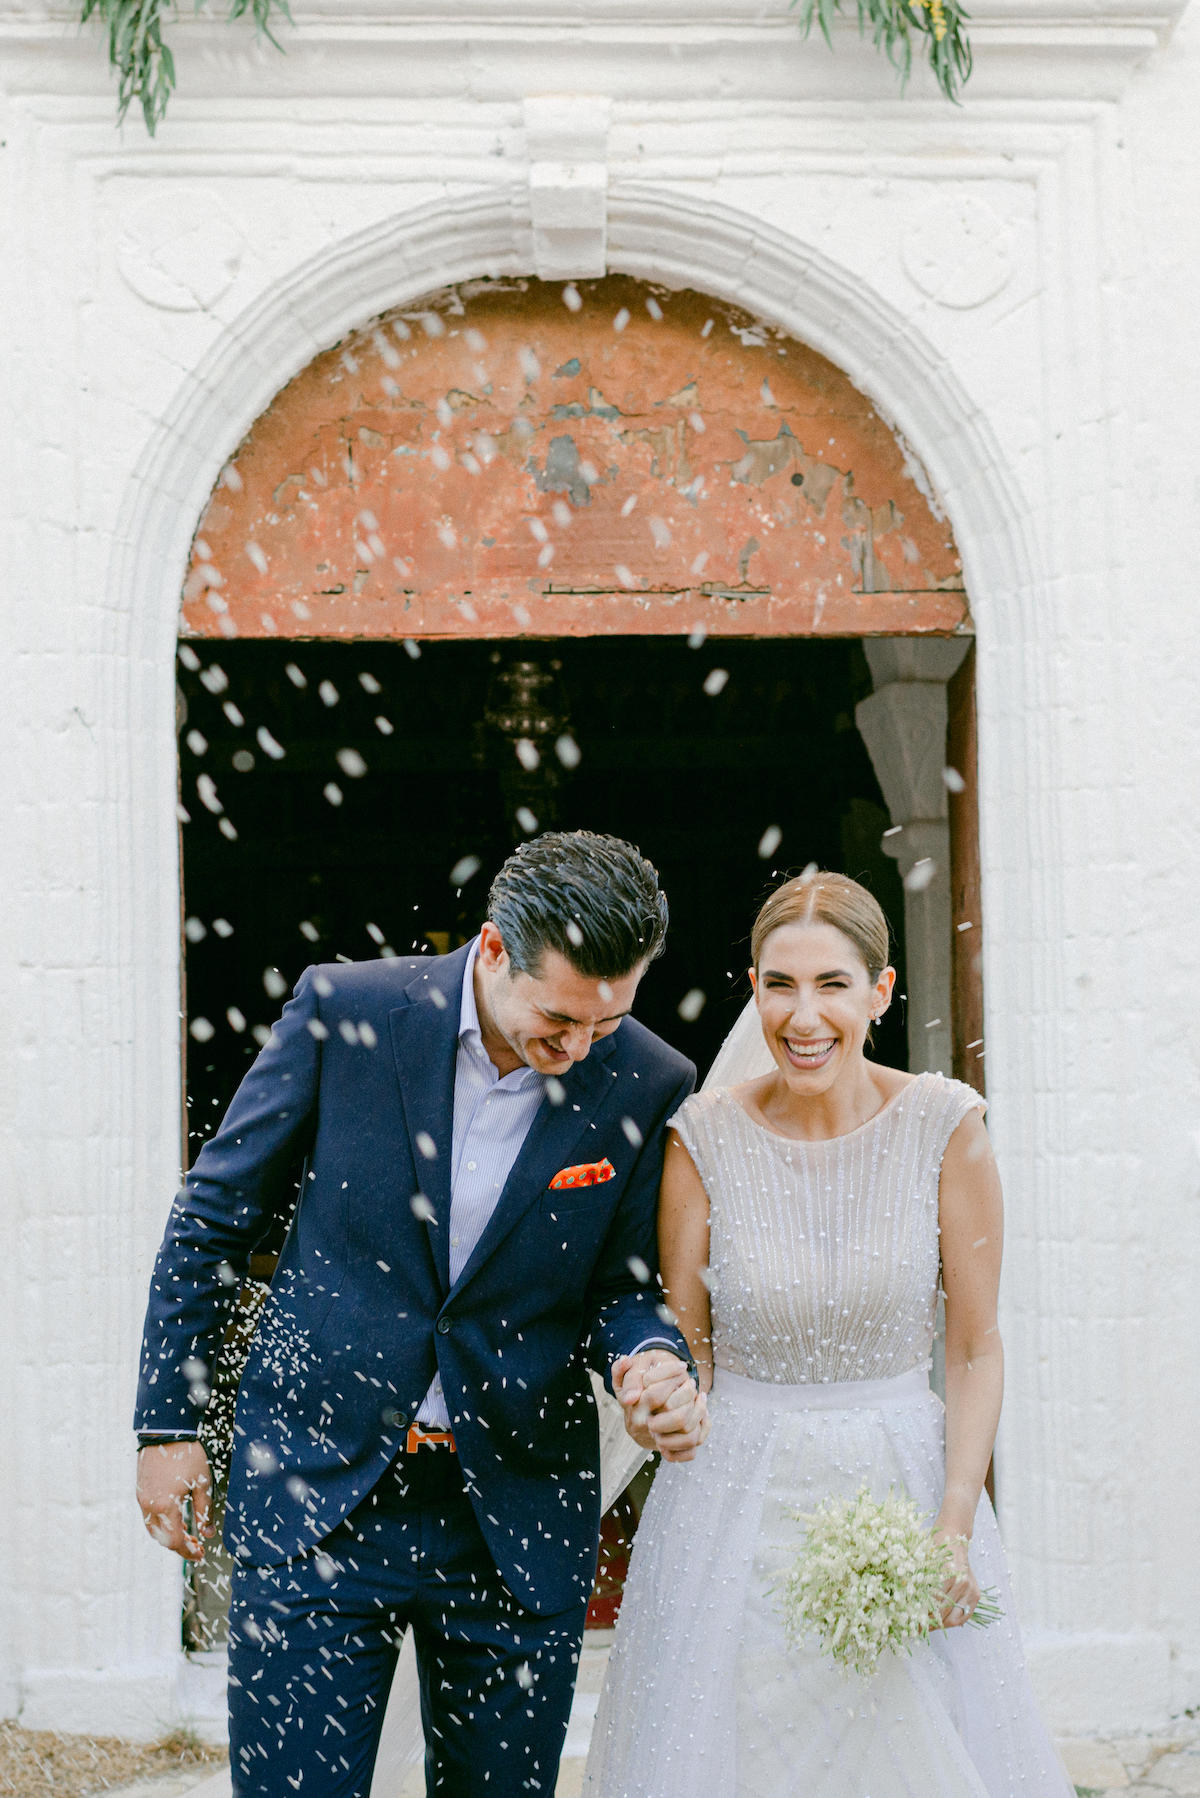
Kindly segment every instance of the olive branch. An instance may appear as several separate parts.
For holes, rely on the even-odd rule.
[[[87,23],[95,14],[107,28],[109,62],[118,74],[118,123],[122,122],[134,100],[139,103],[147,130],[152,137],[165,114],[175,83],[175,61],[163,34],[164,22],[178,12],[174,0],[82,0],[81,23]],[[273,19],[292,20],[287,0],[230,0],[228,18],[235,21],[250,12],[258,31],[278,49],[282,49],[271,28]]]
[[[870,35],[877,50],[881,50],[906,82],[912,70],[914,40],[923,39],[934,76],[946,97],[955,102],[972,69],[972,52],[963,26],[969,15],[958,0],[855,0],[860,35]],[[842,12],[849,0],[788,0],[791,7],[800,7],[800,21],[807,38],[815,21],[832,49],[831,27],[835,13]]]

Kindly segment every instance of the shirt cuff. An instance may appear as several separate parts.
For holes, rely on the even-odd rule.
[[[661,1348],[674,1355],[683,1362],[689,1375],[699,1389],[699,1377],[697,1365],[690,1353],[680,1358],[678,1351],[679,1343],[663,1338],[649,1338],[639,1343],[632,1353],[637,1354],[656,1347]]]

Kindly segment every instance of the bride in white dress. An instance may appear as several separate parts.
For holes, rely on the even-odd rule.
[[[714,1075],[729,1080],[731,1062],[770,1070],[733,1086],[708,1084],[678,1112],[666,1160],[659,1225],[663,1281],[710,1393],[711,1438],[692,1463],[660,1466],[641,1521],[583,1789],[589,1798],[1068,1798],[1074,1794],[1037,1713],[1023,1662],[1002,1549],[984,1485],[1002,1398],[1002,1349],[995,1321],[1002,1224],[998,1179],[981,1118],[985,1102],[968,1086],[932,1073],[912,1076],[869,1062],[863,1052],[871,1022],[887,1008],[893,985],[885,920],[871,895],[846,877],[824,873],[786,883],[765,904],[753,932],[756,1060],[735,1034]],[[954,1547],[956,1575],[945,1595],[944,1629],[906,1655],[885,1656],[871,1681],[841,1672],[817,1648],[786,1645],[776,1588],[804,1533],[795,1516],[831,1493],[853,1495],[865,1479],[875,1495],[906,1490]],[[940,1270],[945,1300],[946,1411],[927,1385]],[[986,1628],[964,1628],[982,1587],[996,1589],[1004,1616]]]

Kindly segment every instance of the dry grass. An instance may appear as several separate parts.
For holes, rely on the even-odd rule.
[[[176,1731],[153,1744],[133,1743],[119,1738],[72,1735],[23,1729],[16,1722],[0,1722],[0,1798],[86,1798],[149,1777],[221,1762],[225,1751],[205,1745],[187,1731]]]

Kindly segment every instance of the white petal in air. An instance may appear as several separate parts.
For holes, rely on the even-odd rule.
[[[457,887],[465,885],[478,871],[481,865],[480,857],[473,855],[467,855],[460,858],[454,865],[450,872],[450,884]]]
[[[256,733],[256,739],[261,749],[274,760],[282,759],[286,753],[284,749],[265,726],[259,726]]]
[[[218,794],[216,786],[211,776],[206,773],[201,773],[197,778],[197,791],[202,803],[211,813],[219,815],[223,812],[224,808]]]

